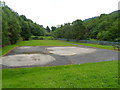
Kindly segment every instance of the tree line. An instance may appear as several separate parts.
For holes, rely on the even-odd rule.
[[[52,35],[56,38],[65,38],[69,40],[70,39],[82,40],[83,39],[89,40],[93,39],[103,41],[111,41],[120,42],[120,30],[119,26],[120,28],[119,22],[120,24],[120,11],[116,11],[114,12],[113,12],[109,14],[102,14],[99,16],[84,20],[83,21],[78,19],[78,20],[75,21],[71,23],[66,23],[63,25],[59,25],[58,27],[54,27],[55,29],[56,30],[52,30]]]
[[[81,20],[77,20],[71,23],[65,23],[65,24],[58,27],[52,32],[52,35],[56,38],[65,38],[69,40],[70,39],[74,39],[78,40],[81,39],[85,39],[85,35],[86,29],[84,25],[83,26],[83,21]]]
[[[29,40],[29,39],[32,35],[35,36],[42,36],[46,35],[47,31],[43,26],[33,22],[32,20],[26,18],[26,16],[22,15],[20,15],[16,12],[15,12],[7,6],[5,5],[6,6],[2,6],[2,21],[1,20],[0,22],[2,22],[2,47],[3,46],[14,44],[18,42],[19,41],[25,40]]]
[[[78,19],[74,21],[71,23],[66,23],[63,25],[56,26],[52,26],[50,30],[49,26],[48,25],[45,29],[42,25],[40,25],[27,18],[23,15],[20,15],[16,12],[11,9],[6,5],[2,5],[0,12],[2,13],[2,19],[0,19],[0,24],[2,21],[2,25],[1,23],[0,27],[2,27],[2,46],[4,46],[14,44],[18,42],[19,41],[25,40],[29,40],[31,36],[49,36],[51,35],[56,38],[66,38],[67,40],[71,39],[75,39],[76,41],[84,39],[89,40],[93,39],[97,40],[106,41],[111,41],[120,42],[120,24],[119,26],[120,20],[120,11],[116,11],[109,14],[102,14],[99,16],[87,19],[82,21],[83,20]]]

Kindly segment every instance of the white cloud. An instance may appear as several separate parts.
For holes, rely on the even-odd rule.
[[[116,10],[118,10],[118,1],[120,0],[4,0],[8,6],[21,15],[21,14],[26,15],[26,17],[33,20],[33,21],[45,26],[46,27],[47,25],[52,26],[60,24],[65,24],[63,23],[71,22],[77,19],[82,19],[82,20],[96,16],[98,16],[103,13],[108,13],[112,12]]]

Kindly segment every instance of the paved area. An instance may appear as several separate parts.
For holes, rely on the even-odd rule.
[[[87,48],[77,47],[50,47],[46,49],[50,51],[49,52],[54,54],[67,56],[78,55],[84,54],[91,53],[96,51],[96,49]]]
[[[32,67],[49,66],[64,65],[73,64],[77,64],[93,62],[110,61],[114,60],[118,60],[118,52],[110,50],[94,48],[80,45],[79,47],[59,47],[37,46],[30,46],[18,47],[13,50],[5,56],[2,57],[2,62],[1,64],[3,68],[9,68],[26,67]],[[1,59],[0,61],[1,62]]]
[[[17,67],[24,66],[39,65],[45,65],[49,63],[50,62],[54,61],[55,59],[55,58],[49,55],[39,54],[19,54],[17,55],[12,55],[4,57],[3,56],[3,60],[2,64],[8,66],[12,67],[16,67],[19,66]]]

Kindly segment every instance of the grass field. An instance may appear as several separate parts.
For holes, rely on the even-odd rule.
[[[23,41],[16,44],[18,46],[74,46],[76,45],[72,45],[70,44],[64,43],[64,41],[54,40],[31,40],[29,41]]]
[[[103,49],[114,50],[113,46],[103,45],[94,44],[84,43],[75,42],[67,41],[68,42],[81,45],[93,47],[99,48]]]
[[[118,87],[117,80],[118,82],[118,61],[109,61],[105,62],[89,63],[77,65],[56,66],[50,67],[39,67],[23,68],[5,69],[2,70],[3,82],[3,88],[114,88]],[[14,45],[7,46],[2,49],[3,55],[4,55],[14,48],[20,46],[76,46],[66,43],[64,42],[66,41],[50,40],[31,40],[29,41],[23,41],[18,43]],[[84,45],[101,48],[108,49],[112,48],[112,47],[100,45],[97,45],[72,42],[73,43],[77,44]]]
[[[114,88],[118,87],[118,62],[116,61],[106,61],[108,62],[90,63],[83,64],[77,65],[60,66],[48,67],[41,67],[25,68],[7,69],[3,69],[3,88]]]

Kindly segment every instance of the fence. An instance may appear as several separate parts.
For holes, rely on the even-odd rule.
[[[120,44],[119,42],[115,42],[105,41],[100,41],[88,40],[79,40],[76,42],[85,43],[97,44],[102,45],[113,45]],[[69,41],[75,42],[77,41],[73,39],[69,39]],[[66,39],[58,38],[58,40],[68,40]]]

